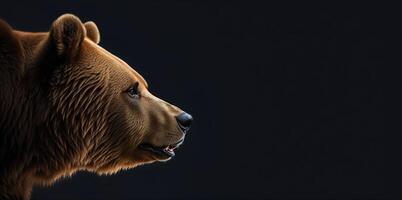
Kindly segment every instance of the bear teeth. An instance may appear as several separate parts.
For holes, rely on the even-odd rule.
[[[166,151],[173,152],[173,150],[176,148],[173,146],[167,146],[165,149]]]

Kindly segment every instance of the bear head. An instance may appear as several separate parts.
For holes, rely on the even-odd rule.
[[[60,177],[70,175],[78,170],[87,170],[102,174],[110,174],[122,169],[132,168],[141,164],[168,160],[174,156],[174,151],[183,141],[192,121],[192,117],[181,109],[151,94],[148,89],[148,84],[142,76],[121,59],[99,46],[100,36],[97,26],[92,22],[83,23],[75,15],[65,14],[56,19],[51,26],[49,32],[32,33],[13,30],[5,21],[0,21],[0,161],[2,165],[0,171],[0,192],[11,194],[14,190],[26,196],[33,184],[48,184]]]

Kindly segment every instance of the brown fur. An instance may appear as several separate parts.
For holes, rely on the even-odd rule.
[[[140,143],[148,143],[158,146],[171,145],[184,138],[184,134],[178,128],[174,117],[183,111],[178,108],[153,96],[147,89],[147,84],[143,78],[123,61],[99,46],[99,32],[94,22],[82,23],[77,17],[67,14],[58,18],[52,25],[49,32],[35,33],[15,31],[6,23],[0,20],[0,188],[0,199],[28,199],[33,185],[38,184],[49,184],[63,176],[70,175],[79,169],[109,174],[117,171],[164,159],[148,152],[137,148]],[[141,95],[139,99],[131,99],[126,94],[127,89],[135,83],[139,84],[138,89]]]

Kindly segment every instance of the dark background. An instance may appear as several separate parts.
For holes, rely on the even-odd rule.
[[[24,2],[10,1],[1,3],[0,9],[1,17],[9,22],[14,28],[29,31],[47,31],[52,21],[62,14],[68,12],[74,13],[83,21],[94,20],[101,31],[101,46],[123,59],[143,75],[149,83],[151,92],[191,113],[195,119],[195,123],[184,144],[174,159],[166,163],[157,163],[122,172],[112,176],[103,176],[82,172],[46,188],[34,188],[33,199],[268,199],[347,199],[357,198],[388,199],[402,197],[401,131],[402,3],[398,1],[356,2],[308,3],[299,1],[265,4],[246,1],[236,3],[228,1],[195,2],[177,1],[100,1],[84,2],[72,1]]]

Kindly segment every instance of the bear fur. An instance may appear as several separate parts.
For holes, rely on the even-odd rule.
[[[25,32],[16,30],[0,19],[0,199],[29,199],[33,185],[50,184],[61,177],[70,175],[79,170],[92,171],[101,174],[110,174],[122,169],[132,168],[141,164],[167,160],[171,157],[160,153],[162,149],[171,152],[184,141],[185,130],[179,127],[176,117],[184,111],[152,95],[148,90],[148,85],[141,75],[120,59],[99,46],[100,37],[98,28],[94,22],[82,23],[79,18],[71,14],[64,14],[54,21],[48,32]]]

